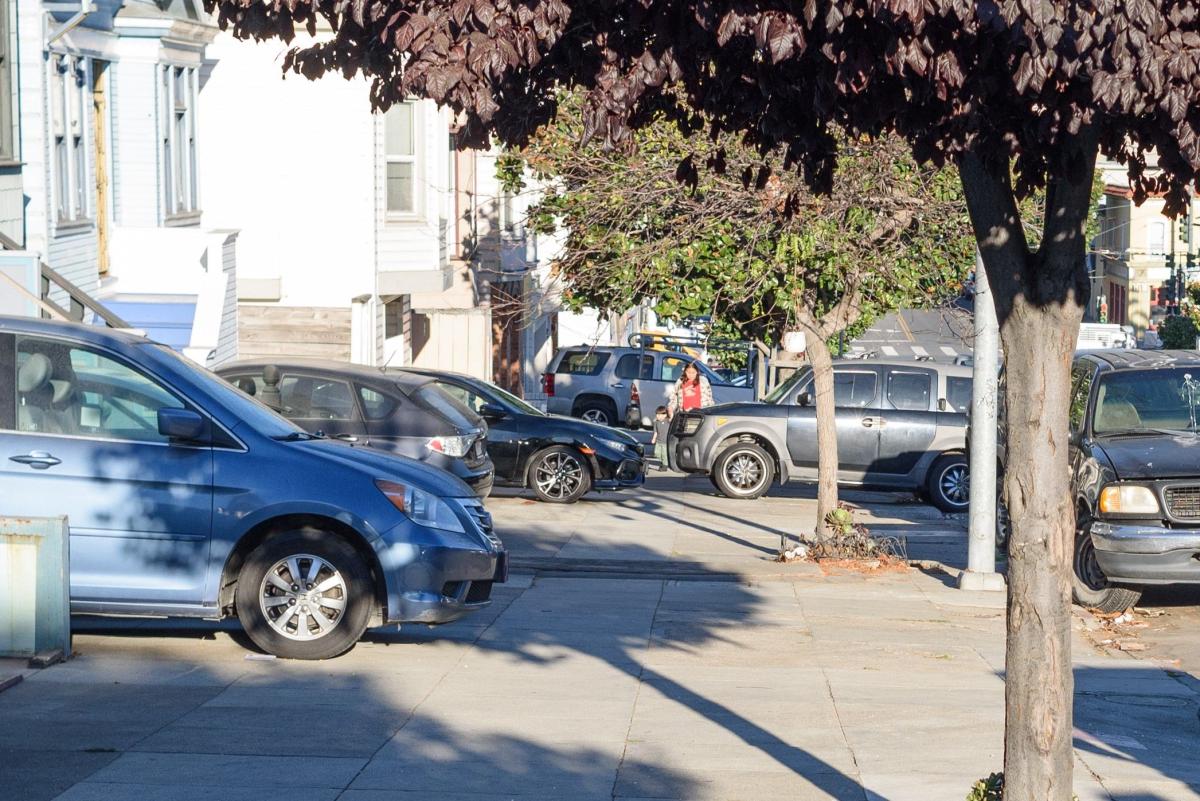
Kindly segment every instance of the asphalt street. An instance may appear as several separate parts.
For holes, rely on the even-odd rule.
[[[953,363],[957,356],[969,356],[972,351],[972,317],[966,309],[955,306],[947,309],[927,310],[904,310],[890,313],[879,320],[859,338],[852,341],[847,349],[850,354],[872,354],[879,358],[915,359],[926,356],[934,361]]]

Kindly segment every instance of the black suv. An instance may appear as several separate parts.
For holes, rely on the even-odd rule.
[[[1200,354],[1192,351],[1098,351],[1078,355],[1073,366],[1070,417],[1070,457],[1073,493],[1077,507],[1077,532],[1074,551],[1073,590],[1076,603],[1106,611],[1120,611],[1133,605],[1140,596],[1139,585],[1200,582]]]

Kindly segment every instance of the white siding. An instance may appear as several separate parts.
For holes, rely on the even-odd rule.
[[[216,61],[200,92],[198,141],[205,227],[238,229],[238,274],[243,278],[281,278],[281,305],[350,308],[353,297],[375,292],[372,120],[366,81],[346,81],[339,73],[314,82],[291,74],[285,80],[279,66],[288,44],[241,42],[222,32],[208,50],[208,58]]]
[[[236,256],[237,234],[230,234],[224,241],[220,255],[222,271],[226,277],[226,287],[218,345],[213,360],[213,366],[238,358],[238,309],[236,289]],[[211,247],[208,255],[211,270],[214,257]]]
[[[156,61],[133,56],[123,58],[109,67],[110,89],[109,101],[112,124],[111,150],[112,154],[112,211],[115,224],[134,227],[149,227],[161,224],[157,109],[156,104]]]
[[[376,158],[374,180],[375,217],[378,228],[378,270],[383,271],[434,271],[448,268],[442,226],[449,214],[449,116],[431,101],[417,102],[417,211],[411,218],[387,213],[383,126],[381,115],[374,115],[372,119]]]

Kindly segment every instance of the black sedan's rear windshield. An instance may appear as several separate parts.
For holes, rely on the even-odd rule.
[[[444,417],[453,425],[462,431],[476,430],[481,427],[481,418],[462,403],[433,382],[421,386],[411,396],[420,404]]]
[[[1147,430],[1195,431],[1200,410],[1200,368],[1159,368],[1161,369],[1122,371],[1103,375],[1099,380],[1093,424],[1093,433],[1099,434]]]

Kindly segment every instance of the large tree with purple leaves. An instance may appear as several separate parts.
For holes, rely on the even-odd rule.
[[[830,188],[837,147],[835,124],[857,134],[899,133],[918,160],[957,165],[997,306],[1007,360],[1008,459],[1004,486],[1011,519],[1007,662],[1006,797],[1012,801],[1067,801],[1071,786],[1071,669],[1069,645],[1069,562],[1076,533],[1067,477],[1069,365],[1088,289],[1083,237],[1096,152],[1127,164],[1136,197],[1162,192],[1170,212],[1180,210],[1200,166],[1200,9],[1195,0],[460,0],[205,0],[239,36],[289,38],[297,27],[327,22],[333,33],[290,56],[287,66],[311,78],[332,71],[371,77],[373,102],[381,108],[407,95],[430,97],[464,113],[463,144],[520,143],[556,114],[556,96],[566,86],[587,90],[586,135],[620,146],[642,122],[664,113],[689,127],[699,112],[708,125],[787,155],[781,169],[797,169],[816,190]],[[1017,201],[1036,188],[1045,188],[1045,223],[1036,249],[1026,238]],[[1147,170],[1147,154],[1156,152],[1158,170]]]

